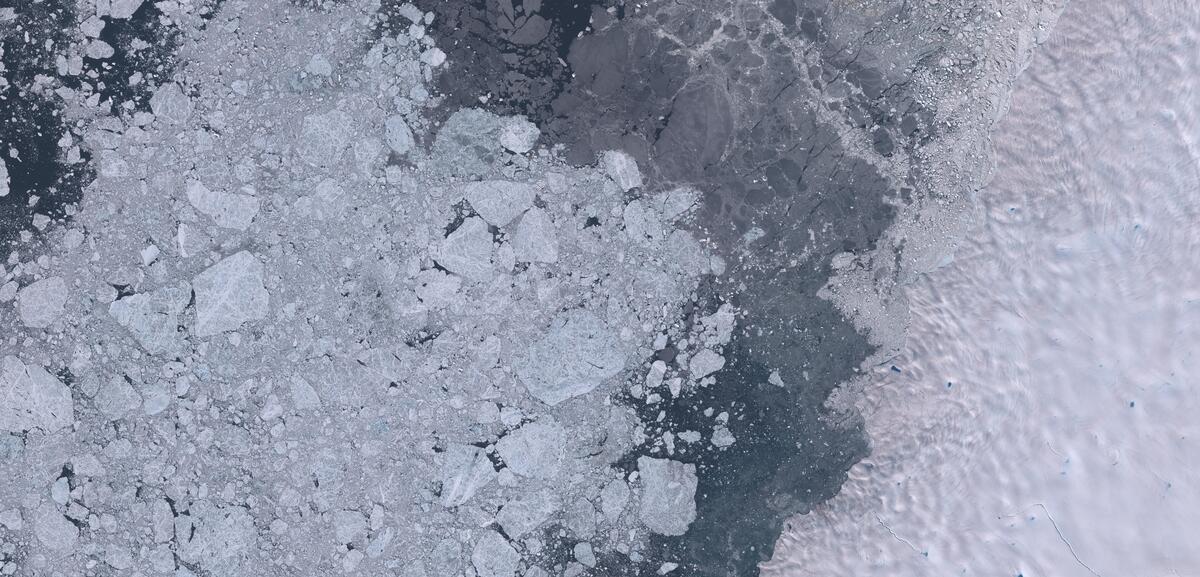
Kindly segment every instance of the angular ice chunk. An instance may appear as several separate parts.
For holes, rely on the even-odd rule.
[[[436,259],[439,264],[452,272],[473,280],[486,280],[492,277],[494,270],[492,263],[493,240],[485,222],[480,218],[471,217],[466,220],[442,242]]]
[[[476,543],[471,554],[471,560],[476,572],[479,577],[515,577],[520,561],[520,555],[508,542],[504,537],[492,530],[487,530]]]
[[[385,135],[386,141],[389,147],[395,154],[403,156],[408,154],[412,149],[415,143],[414,136],[410,128],[402,116],[395,115],[388,118],[385,122]]]
[[[551,491],[539,491],[534,493],[520,496],[507,502],[501,509],[497,515],[496,520],[510,538],[517,539],[539,527],[555,513],[561,506],[560,500]]]
[[[69,388],[42,367],[35,365],[27,365],[14,356],[5,356],[0,363],[0,430],[17,433],[36,428],[51,432],[70,426],[73,422],[73,402]]]
[[[545,418],[524,425],[500,439],[497,443],[497,449],[508,468],[518,475],[540,478],[553,478],[560,472],[565,458],[565,447],[564,443],[567,433],[565,429],[551,418]]]
[[[513,243],[517,260],[524,262],[539,262],[552,263],[557,262],[559,256],[558,245],[554,225],[546,211],[539,208],[531,208],[522,218],[517,228]]]
[[[193,180],[187,184],[186,196],[189,202],[200,212],[210,217],[221,227],[238,230],[245,230],[249,227],[259,210],[259,200],[251,195],[229,193],[220,191],[211,191],[200,182]]]
[[[633,157],[623,151],[605,151],[602,157],[601,164],[604,171],[624,192],[643,186],[643,179],[637,164]]]
[[[152,292],[132,295],[112,302],[109,307],[109,312],[116,322],[127,329],[144,349],[151,354],[159,354],[177,351],[182,343],[182,336],[178,329],[180,322],[180,316],[191,298],[191,287],[185,282],[175,286],[162,288]]]
[[[696,516],[695,494],[697,486],[696,466],[692,464],[687,464],[673,460],[639,457],[638,465],[642,486],[640,501],[640,517],[645,526],[653,532],[664,535],[675,536],[684,534]]]
[[[248,251],[242,251],[223,259],[194,278],[192,284],[195,294],[197,321],[193,332],[200,337],[206,337],[237,329],[244,323],[263,319],[267,316],[269,295],[263,284],[264,266]]]
[[[471,182],[464,186],[463,193],[473,209],[489,224],[499,227],[505,226],[522,213],[533,205],[536,193],[532,185],[520,182],[497,180]]]
[[[606,380],[619,374],[624,368],[625,358],[616,336],[607,325],[591,312],[580,310],[564,312],[555,319],[543,337],[529,346],[526,356],[515,363],[516,372],[531,395],[550,405],[555,405],[573,397],[588,393]]]
[[[46,328],[52,325],[64,312],[68,291],[66,284],[61,277],[51,277],[33,283],[20,290],[17,299],[18,312],[25,326],[32,328]]]
[[[442,483],[441,504],[446,507],[456,507],[465,503],[473,497],[477,491],[492,482],[496,476],[496,472],[491,462],[482,449],[469,445],[452,445],[447,449],[442,469]]]

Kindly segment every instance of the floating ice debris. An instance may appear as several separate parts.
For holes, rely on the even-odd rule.
[[[639,200],[632,200],[625,208],[623,212],[623,221],[625,232],[631,240],[641,243],[659,241],[666,235],[659,215]]]
[[[68,294],[67,285],[61,277],[51,277],[33,283],[20,290],[17,296],[17,308],[21,319],[25,326],[32,328],[48,328],[63,314]]]
[[[597,560],[591,544],[586,542],[579,542],[573,548],[573,555],[578,562],[583,565],[590,568],[595,567]]]
[[[485,280],[492,277],[494,270],[492,263],[493,240],[485,222],[481,218],[472,217],[467,219],[441,243],[436,259],[438,264],[451,271],[473,280]]]
[[[703,349],[694,355],[690,360],[688,366],[692,379],[697,380],[716,372],[725,366],[725,358],[721,355],[709,349]]]
[[[319,167],[328,167],[338,163],[349,146],[353,130],[353,118],[343,110],[335,109],[322,114],[307,116],[303,119],[297,153],[300,158],[309,164]]]
[[[436,47],[432,47],[422,53],[419,58],[421,62],[425,63],[432,68],[436,68],[442,65],[446,60],[446,54],[440,49]]]
[[[190,99],[177,83],[168,83],[159,87],[151,98],[150,103],[151,109],[156,117],[169,124],[178,125],[187,122],[193,112],[193,105]]]
[[[86,57],[96,60],[104,60],[110,58],[116,53],[112,46],[100,39],[92,39],[85,48],[84,53]]]
[[[505,226],[532,206],[536,195],[533,186],[526,183],[500,180],[467,183],[464,187],[463,193],[473,209],[489,224],[499,227]]]
[[[180,322],[180,316],[191,298],[191,289],[186,282],[176,286],[163,288],[149,293],[137,294],[114,301],[109,306],[109,312],[116,322],[127,329],[144,349],[151,354],[159,354],[178,350],[182,340],[182,336],[178,329]]]
[[[520,561],[520,555],[508,542],[503,536],[492,530],[485,530],[472,549],[471,558],[472,565],[479,577],[515,577]]]
[[[614,479],[604,486],[600,495],[600,506],[601,512],[610,523],[616,521],[620,516],[628,502],[631,493],[629,488],[625,481],[621,479]]]
[[[245,508],[235,506],[223,507],[204,501],[192,502],[187,519],[191,524],[191,531],[176,531],[179,557],[186,562],[196,564],[210,572],[230,574],[243,553],[255,547],[257,540],[254,519]]]
[[[667,368],[665,362],[661,360],[655,360],[652,364],[645,378],[644,384],[647,390],[656,388],[662,384]]]
[[[736,439],[726,426],[720,425],[714,427],[711,441],[713,445],[719,448],[724,448],[733,445]]]
[[[536,262],[553,263],[558,261],[559,255],[558,242],[553,223],[545,210],[535,207],[525,213],[518,224],[513,243],[517,260],[523,262]]]
[[[337,544],[341,545],[350,544],[363,545],[366,541],[368,526],[366,516],[355,510],[339,509],[332,514],[332,521]]]
[[[442,481],[441,504],[446,507],[456,507],[465,503],[473,497],[477,491],[492,482],[496,476],[496,472],[491,462],[482,449],[468,445],[455,444],[446,449],[442,470]]]
[[[7,166],[4,160],[0,158],[0,197],[4,197],[8,195],[10,191],[10,179]]]
[[[0,430],[16,433],[36,429],[52,432],[71,426],[74,417],[71,390],[54,376],[38,365],[27,365],[14,356],[5,356],[0,363],[0,411]]]
[[[188,183],[186,193],[187,199],[198,211],[212,218],[220,227],[238,230],[245,230],[249,227],[259,210],[259,202],[257,198],[243,194],[236,194],[210,190],[199,181],[193,180]]]
[[[299,376],[292,376],[289,380],[289,390],[293,404],[297,410],[306,410],[319,408],[322,403],[315,389],[306,380]]]
[[[518,116],[503,118],[502,123],[500,142],[505,149],[517,154],[524,154],[533,149],[540,135],[540,131],[537,126],[523,117]]]
[[[555,513],[559,510],[561,504],[558,498],[551,491],[539,491],[534,493],[522,495],[508,501],[500,510],[496,516],[496,520],[509,538],[517,539],[539,527]]]
[[[206,337],[237,329],[244,323],[263,319],[267,316],[269,295],[263,285],[264,269],[262,263],[247,251],[241,251],[224,259],[202,272],[193,279],[192,285],[195,292],[196,314],[197,318],[194,330],[197,337]]]
[[[635,160],[627,153],[620,151],[607,151],[603,153],[601,161],[602,167],[606,174],[626,192],[634,188],[642,187],[643,183],[642,176]]]
[[[329,77],[332,73],[334,68],[324,55],[319,53],[311,56],[305,67],[305,72],[312,75]]]
[[[115,375],[103,382],[94,400],[97,408],[101,413],[110,420],[118,420],[141,406],[142,398],[129,382],[127,378],[121,375]]]
[[[551,418],[547,417],[522,426],[497,441],[497,449],[506,466],[515,473],[526,477],[551,478],[557,476],[561,469],[565,458],[565,440],[567,433],[565,429]]]
[[[74,550],[78,540],[79,532],[78,528],[59,512],[57,508],[50,502],[39,505],[33,516],[33,525],[34,533],[43,546],[49,550],[61,554],[65,554]]]
[[[403,117],[398,115],[392,115],[385,122],[385,137],[388,147],[396,154],[402,156],[409,154],[415,143],[414,136],[410,128]]]
[[[675,536],[684,534],[696,516],[695,494],[697,486],[696,466],[692,464],[687,464],[672,460],[646,457],[638,457],[638,468],[642,485],[640,500],[640,518],[647,528],[658,534]]]
[[[128,19],[132,17],[143,4],[144,0],[112,0],[108,3],[108,15],[113,19]]]
[[[623,371],[625,359],[616,337],[604,322],[588,311],[575,310],[560,314],[552,323],[544,336],[530,346],[525,356],[516,363],[516,372],[531,395],[550,405],[555,405],[568,399],[590,392],[606,380]]]

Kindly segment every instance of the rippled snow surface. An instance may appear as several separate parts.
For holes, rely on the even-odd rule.
[[[983,211],[978,228],[952,261],[910,291],[914,319],[907,351],[894,363],[902,372],[880,371],[872,388],[867,418],[875,454],[855,468],[841,495],[821,510],[800,519],[781,542],[769,575],[1185,576],[1200,575],[1200,192],[1200,8],[1192,1],[1075,0],[1018,85],[1008,114],[996,133],[998,164],[995,180],[979,197]]]

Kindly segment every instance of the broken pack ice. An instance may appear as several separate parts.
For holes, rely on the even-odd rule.
[[[536,194],[532,185],[526,183],[500,180],[490,180],[479,182],[471,182],[464,186],[464,195],[472,207],[485,221],[494,226],[501,227],[505,226],[533,205]]]
[[[449,447],[444,456],[445,460],[442,467],[442,483],[441,504],[446,507],[456,507],[465,503],[473,497],[477,491],[490,483],[496,476],[496,472],[487,456],[482,449],[469,445],[456,444]]]
[[[179,330],[180,316],[191,298],[191,287],[185,282],[175,286],[162,288],[152,292],[132,295],[112,302],[109,307],[109,312],[116,322],[128,330],[145,350],[153,355],[177,351],[182,343],[182,335]]]
[[[557,496],[548,490],[543,490],[530,494],[526,494],[510,500],[500,509],[496,516],[497,521],[507,535],[513,539],[517,539],[539,527],[553,515],[560,508],[561,504]]]
[[[493,276],[492,254],[493,248],[492,236],[483,220],[475,217],[467,219],[441,243],[436,259],[439,264],[450,271],[472,280],[486,280]]]
[[[589,311],[573,310],[562,314],[554,320],[544,336],[530,346],[526,355],[516,363],[517,374],[531,395],[549,405],[556,405],[570,398],[588,393],[605,381],[619,374],[624,368],[625,358],[616,337],[604,322]]]
[[[51,277],[32,283],[19,291],[17,304],[18,312],[25,326],[32,328],[48,328],[64,313],[68,292],[67,286],[61,277]]]
[[[186,193],[187,199],[196,210],[210,217],[219,227],[244,231],[249,227],[259,210],[259,202],[257,198],[244,194],[237,194],[210,190],[200,182],[194,180],[188,183]]]
[[[512,577],[516,575],[520,561],[520,555],[508,542],[505,538],[495,531],[486,529],[473,548],[471,556],[471,560],[476,572],[479,577]]]
[[[557,476],[561,469],[565,458],[565,448],[564,441],[567,435],[566,429],[549,417],[524,425],[500,439],[497,443],[497,450],[507,466],[515,473],[526,477],[551,478]]]
[[[73,423],[73,402],[69,388],[39,365],[27,365],[14,356],[5,356],[0,363],[0,414],[0,430],[16,433],[37,429],[51,432],[68,427]]]
[[[264,267],[250,252],[242,251],[223,259],[194,278],[192,284],[195,295],[197,320],[194,332],[199,338],[239,329],[244,323],[263,319],[267,316],[269,295],[263,285]]]
[[[656,533],[663,535],[676,536],[684,534],[696,516],[695,494],[697,486],[696,468],[694,464],[687,464],[673,460],[644,457],[638,458],[638,468],[642,484],[640,507],[640,518],[647,528]]]

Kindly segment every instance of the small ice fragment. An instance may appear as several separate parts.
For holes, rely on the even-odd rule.
[[[305,72],[312,75],[321,76],[331,76],[333,69],[331,64],[324,55],[318,53],[313,55],[305,66]]]
[[[190,99],[177,83],[168,83],[159,87],[150,100],[151,109],[155,116],[167,123],[176,125],[185,123],[191,116],[193,109],[193,105]]]
[[[540,136],[540,132],[536,125],[521,116],[505,118],[502,122],[500,141],[502,147],[516,154],[524,154],[532,150]]]
[[[47,502],[39,506],[34,513],[33,520],[34,533],[43,546],[50,550],[60,554],[65,554],[74,550],[78,540],[79,532],[78,528],[62,515],[52,503]]]
[[[566,456],[564,441],[568,431],[551,418],[547,417],[537,421],[524,425],[500,439],[497,444],[497,450],[507,467],[515,473],[526,477],[551,478],[557,476],[561,469]]]
[[[114,421],[139,408],[142,402],[142,398],[129,382],[127,378],[121,375],[117,375],[110,378],[102,384],[95,398],[95,403],[98,410],[107,418]]]
[[[716,372],[725,366],[725,360],[723,356],[715,352],[708,349],[703,349],[691,358],[688,366],[692,379],[697,380]]]
[[[269,295],[263,285],[264,266],[248,251],[242,251],[223,259],[195,277],[192,284],[195,294],[196,318],[195,334],[200,337],[206,337],[237,329],[247,322],[264,319],[268,313]]]
[[[625,356],[613,331],[593,313],[581,309],[563,313],[553,321],[543,337],[529,346],[525,356],[515,363],[516,373],[531,395],[549,405],[556,405],[568,399],[590,392],[606,380],[619,374],[624,368]]]
[[[30,328],[48,328],[63,314],[68,294],[68,290],[65,281],[60,277],[51,277],[33,283],[20,290],[17,296],[17,306],[20,317],[25,325]]]
[[[385,123],[385,139],[390,149],[396,154],[402,156],[409,154],[415,143],[414,136],[410,128],[402,116],[398,115],[393,115],[388,118]]]
[[[505,538],[495,531],[487,529],[474,546],[471,555],[471,560],[478,577],[514,577],[517,572],[521,558],[519,553],[511,546]]]
[[[446,60],[446,55],[441,49],[434,47],[423,52],[420,56],[420,61],[426,64],[432,68],[436,68],[442,65]]]
[[[727,427],[720,425],[714,427],[711,441],[713,445],[719,448],[724,448],[732,445],[737,440]]]
[[[499,227],[505,226],[532,206],[536,195],[533,186],[527,183],[501,180],[490,180],[465,184],[463,191],[464,196],[479,215],[490,224]]]
[[[768,378],[768,383],[781,387],[786,386],[780,375],[778,370],[773,370],[770,374]]]
[[[534,207],[527,211],[518,225],[513,242],[515,254],[518,261],[525,262],[538,262],[553,263],[558,261],[559,255],[558,241],[555,232],[554,225],[546,211],[540,208]]]
[[[634,188],[642,187],[643,183],[642,176],[635,160],[627,152],[615,151],[607,151],[603,154],[601,164],[606,174],[626,192]]]
[[[523,495],[508,501],[496,515],[496,520],[507,535],[513,539],[518,539],[536,529],[552,516],[560,507],[559,499],[550,491],[539,491],[534,493]]]
[[[0,197],[6,197],[10,192],[10,179],[8,169],[6,163],[3,159],[0,159]]]
[[[441,243],[436,259],[439,264],[450,271],[473,280],[486,280],[492,277],[494,270],[492,263],[493,240],[485,222],[476,216],[467,219]]]
[[[131,18],[143,4],[144,0],[110,0],[108,14],[111,18],[120,20]]]
[[[677,563],[669,562],[662,563],[657,571],[657,575],[665,575],[677,569],[679,565]]]
[[[451,445],[445,453],[445,460],[442,467],[442,483],[441,504],[446,507],[456,507],[465,503],[473,497],[477,491],[493,481],[497,474],[491,462],[481,448],[468,445]]]
[[[259,211],[259,202],[257,198],[248,195],[228,193],[220,191],[211,191],[200,182],[193,180],[188,183],[186,193],[187,199],[198,211],[212,218],[220,227],[246,231]]]
[[[586,542],[580,542],[575,545],[573,549],[573,554],[576,560],[581,564],[590,568],[595,567],[597,561],[591,544]]]
[[[140,251],[140,255],[142,260],[143,266],[148,266],[155,262],[161,253],[160,249],[154,244],[151,244]]]
[[[684,534],[696,516],[695,494],[698,482],[695,465],[666,459],[658,459],[647,457],[638,457],[638,469],[642,482],[642,489],[640,503],[640,518],[647,528],[656,533],[663,535],[676,536]]]
[[[659,387],[662,383],[667,368],[665,362],[661,360],[656,360],[651,366],[645,378],[645,387],[648,389],[653,389]]]
[[[188,283],[184,282],[176,286],[162,288],[150,293],[136,294],[114,301],[109,306],[109,313],[116,322],[128,330],[145,350],[152,354],[161,354],[178,350],[182,343],[182,336],[179,331],[180,316],[190,300],[192,291]]]

